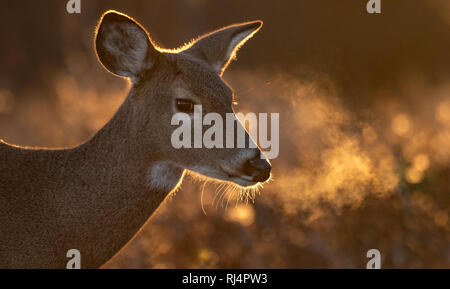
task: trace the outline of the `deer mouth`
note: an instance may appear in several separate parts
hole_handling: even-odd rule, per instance
[[[225,166],[220,166],[220,168],[226,175],[228,179],[226,180],[238,184],[239,186],[246,187],[253,186],[257,184],[259,182],[254,180],[254,177],[246,175],[240,172],[232,170]]]

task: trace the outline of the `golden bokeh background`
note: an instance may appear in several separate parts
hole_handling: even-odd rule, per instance
[[[164,203],[136,238],[107,264],[106,268],[365,268],[367,249],[376,248],[382,252],[382,268],[450,268],[450,6],[446,0],[382,0],[382,15],[370,15],[365,12],[366,0],[218,1],[207,0],[133,1],[82,0],[82,14],[69,16],[65,9],[66,1],[2,1],[0,16],[0,139],[19,145],[55,147],[76,145],[88,138],[106,123],[124,100],[128,88],[126,82],[107,73],[97,62],[92,43],[95,25],[103,11],[113,9],[127,13],[142,23],[156,42],[167,48],[177,47],[199,35],[232,23],[260,19],[264,21],[264,28],[239,51],[237,62],[231,64],[223,78],[235,89],[241,112],[280,112],[280,157],[272,161],[274,178],[254,200],[239,202],[222,198],[221,189],[213,185],[206,185],[202,204],[200,198],[202,185],[188,177],[178,192]]]

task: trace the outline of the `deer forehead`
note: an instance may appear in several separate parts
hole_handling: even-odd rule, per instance
[[[181,54],[176,55],[175,64],[179,74],[174,82],[174,86],[177,92],[181,95],[185,95],[194,99],[198,98],[214,100],[227,105],[231,103],[232,95],[232,89],[224,82],[220,76],[216,73],[206,64],[199,60],[189,56]]]

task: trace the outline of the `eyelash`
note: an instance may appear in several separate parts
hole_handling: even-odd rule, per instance
[[[238,105],[238,99],[234,94],[232,97],[232,104],[234,105]]]
[[[194,107],[195,103],[190,100],[186,99],[176,99],[176,106],[179,111],[186,113],[193,113],[194,111]]]
[[[193,113],[195,103],[190,100],[186,99],[176,99],[176,106],[179,111],[187,113]],[[233,94],[232,103],[234,105],[238,105],[238,103],[237,99]]]

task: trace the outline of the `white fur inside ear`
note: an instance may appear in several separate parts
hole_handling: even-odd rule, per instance
[[[229,45],[227,50],[225,59],[213,65],[215,70],[218,71],[222,72],[228,65],[236,56],[236,54],[240,47],[242,47],[244,43],[254,35],[254,34],[258,31],[253,29],[249,29],[238,34],[233,37]]]
[[[152,63],[146,63],[146,58],[149,47],[149,42],[147,34],[142,29],[136,25],[125,23],[116,23],[105,28],[105,38],[103,44],[106,50],[108,50],[110,54],[114,56],[116,62],[115,65],[118,70],[114,72],[122,76],[129,77],[132,81],[134,83],[138,74],[144,69],[149,68]]]

